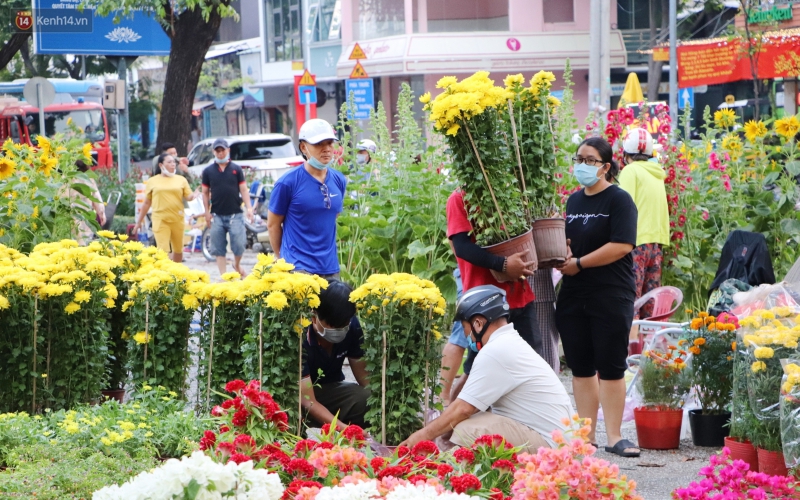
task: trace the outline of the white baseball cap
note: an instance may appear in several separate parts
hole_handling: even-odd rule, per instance
[[[326,140],[331,140],[338,141],[338,138],[335,133],[332,126],[326,121],[322,119],[310,119],[301,126],[299,133],[299,140],[307,142],[311,144],[317,144]]]
[[[357,145],[357,151],[368,151],[371,153],[375,153],[377,150],[377,146],[375,142],[371,140],[367,139],[362,139]]]
[[[647,130],[640,128],[634,128],[629,131],[623,142],[623,152],[630,154],[644,154],[651,157],[653,153],[654,143],[652,136]]]

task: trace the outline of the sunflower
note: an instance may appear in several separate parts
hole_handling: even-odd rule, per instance
[[[775,132],[780,135],[787,139],[794,137],[800,130],[800,123],[796,116],[790,116],[776,120],[775,125]]]
[[[92,161],[92,154],[91,156],[92,149],[92,145],[89,143],[85,143],[82,148],[82,152],[84,156],[88,161]]]
[[[757,122],[753,120],[749,120],[744,126],[745,136],[748,141],[752,143],[757,139],[766,136],[767,132],[767,129],[764,123],[760,120]]]
[[[14,174],[15,170],[16,170],[16,166],[15,162],[9,159],[4,157],[5,158],[0,158],[0,180],[7,178]]]
[[[729,128],[735,125],[736,119],[736,115],[734,111],[730,109],[722,109],[714,113],[714,117],[715,125],[719,128]]]

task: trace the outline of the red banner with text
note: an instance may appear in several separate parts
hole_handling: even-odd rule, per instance
[[[739,41],[733,40],[703,44],[692,44],[678,47],[678,79],[680,88],[727,83],[741,80],[752,79],[751,62],[747,48]],[[753,46],[759,48],[755,57],[758,78],[763,79],[783,78],[800,76],[800,36],[774,36],[764,38],[761,42],[755,41]]]

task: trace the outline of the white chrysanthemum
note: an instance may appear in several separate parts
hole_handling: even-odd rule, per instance
[[[436,487],[422,483],[418,483],[417,485],[407,484],[403,485],[399,485],[390,491],[386,496],[386,500],[443,500],[480,500],[480,497],[446,491],[438,494]]]
[[[325,487],[320,490],[316,496],[316,500],[370,500],[381,496],[375,480],[371,480],[354,484],[349,483],[335,487]]]
[[[185,488],[193,482],[200,486],[196,500],[216,500],[235,492],[239,499],[279,500],[284,490],[278,475],[264,470],[253,470],[253,462],[248,462],[238,465],[232,462],[224,465],[215,462],[198,450],[189,457],[185,457],[181,460],[171,459],[167,461],[160,467],[149,472],[142,473],[120,486],[114,485],[99,490],[93,494],[93,500],[170,500],[174,498],[183,498]]]

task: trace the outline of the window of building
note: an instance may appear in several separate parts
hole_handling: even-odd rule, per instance
[[[490,1],[482,0],[427,0],[427,32],[464,32],[487,31],[509,31],[508,0],[494,0]],[[415,20],[418,2],[414,1]]]
[[[338,40],[340,36],[341,22],[342,0],[309,0],[309,16],[308,20],[313,42],[324,42],[330,40]]]
[[[545,23],[571,23],[575,21],[574,10],[574,0],[543,0],[543,17]]]
[[[650,25],[650,1],[624,0],[617,0],[617,27],[622,30],[642,30],[649,29]],[[656,2],[657,6],[661,2]]]
[[[302,60],[302,40],[300,26],[301,22],[300,7],[300,0],[266,0],[265,6],[266,22],[266,51],[267,62]]]
[[[404,0],[359,0],[359,23],[357,32],[360,39],[369,39],[403,34],[405,32],[404,11]]]

